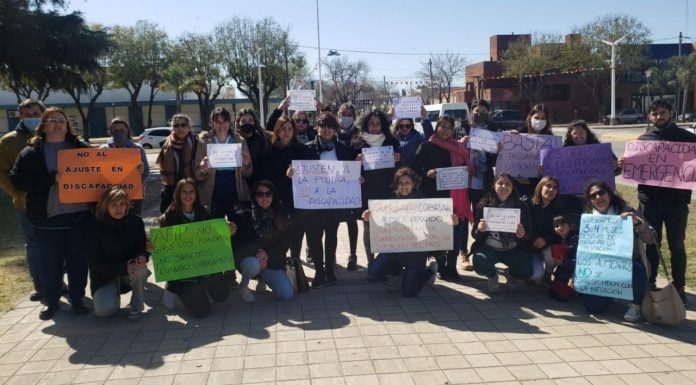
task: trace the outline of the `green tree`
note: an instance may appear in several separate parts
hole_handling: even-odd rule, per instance
[[[293,78],[305,65],[304,56],[299,52],[297,44],[289,38],[289,32],[287,28],[283,28],[272,18],[265,18],[261,20],[255,20],[247,18],[234,17],[215,28],[215,37],[221,49],[224,67],[229,78],[233,79],[241,93],[250,99],[255,109],[259,110],[260,102],[267,108],[269,96],[280,87],[285,87],[286,79]],[[263,100],[259,100],[260,93],[258,86],[258,64],[263,65],[262,73],[263,87]],[[261,117],[261,121],[265,124],[265,117]],[[286,67],[288,71],[286,76]]]
[[[696,53],[692,53],[687,56],[675,57],[670,60],[670,65],[674,70],[676,78],[683,87],[682,92],[683,90],[681,111],[685,113],[687,112],[687,103],[688,95],[692,85],[696,82]]]

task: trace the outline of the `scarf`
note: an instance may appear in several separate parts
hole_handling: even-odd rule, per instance
[[[334,145],[335,147],[333,140],[328,141],[324,141],[322,138],[318,137],[317,138],[318,152],[321,153],[334,150]]]
[[[271,238],[273,234],[273,228],[274,214],[273,209],[263,209],[258,205],[252,202],[251,216],[252,214],[252,223],[255,231],[257,235],[261,238],[266,240]]]
[[[429,138],[429,142],[436,146],[449,152],[452,166],[456,167],[468,165],[469,153],[465,144],[454,139],[450,139],[446,141],[441,139],[437,135],[433,135]],[[468,193],[469,188],[457,189],[450,190],[450,195],[453,200],[454,212],[458,217],[467,219],[469,223],[473,223],[473,214],[470,203]],[[472,179],[471,171],[469,171],[469,180]]]
[[[364,131],[361,135],[363,140],[371,147],[381,147],[386,138],[386,136],[381,132],[378,134],[372,134],[365,132]]]
[[[177,179],[180,163],[183,162],[183,174],[184,178],[193,177],[193,171],[192,164],[194,160],[193,155],[195,152],[196,140],[190,132],[184,139],[179,139],[172,133],[165,141],[156,162],[160,167],[160,173],[162,177],[162,181],[165,186],[174,186],[178,180]],[[179,150],[183,150],[183,159],[179,159]]]

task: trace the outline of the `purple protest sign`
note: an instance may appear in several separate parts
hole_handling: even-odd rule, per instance
[[[496,172],[506,172],[515,177],[539,177],[539,167],[541,163],[540,151],[545,148],[552,148],[561,147],[561,139],[559,136],[549,135],[525,134],[512,134],[509,132],[505,132],[500,135],[500,142],[501,150],[497,157],[496,166]]]
[[[541,149],[541,155],[544,174],[555,177],[559,181],[560,194],[574,194],[583,192],[588,182],[595,179],[602,180],[615,189],[614,167],[612,166],[613,154],[609,143],[598,144],[571,146],[559,148]]]
[[[696,189],[696,143],[661,141],[630,141],[625,144],[624,163],[622,171],[622,179],[630,182],[662,187],[667,187],[690,190]]]

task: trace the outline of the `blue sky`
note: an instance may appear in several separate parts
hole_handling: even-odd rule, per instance
[[[688,22],[696,17],[696,1],[680,0],[561,1],[541,0],[530,1],[508,0],[471,1],[439,0],[408,1],[386,0],[361,0],[347,1],[319,0],[319,10],[322,54],[325,56],[328,49],[336,49],[351,60],[363,59],[370,65],[372,78],[380,80],[385,76],[387,81],[416,81],[415,74],[430,52],[437,53],[451,52],[464,54],[470,63],[485,60],[489,55],[489,37],[496,34],[518,34],[539,32],[561,34],[569,33],[575,25],[582,25],[606,14],[623,13],[636,17],[652,31],[652,39],[657,43],[676,43],[680,30],[686,36],[696,36],[696,21]],[[186,1],[146,0],[70,0],[70,9],[81,10],[89,23],[129,25],[140,19],[146,19],[159,24],[173,38],[184,32],[210,32],[219,23],[233,16],[260,18],[271,16],[282,25],[290,28],[291,37],[303,47],[311,67],[315,67],[317,60],[316,0],[279,0],[233,1],[193,0]],[[372,54],[349,51],[369,51],[382,53]]]

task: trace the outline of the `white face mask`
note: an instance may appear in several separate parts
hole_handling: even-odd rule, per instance
[[[354,118],[349,116],[342,116],[341,119],[340,123],[343,128],[349,128],[352,124],[354,120]]]
[[[532,128],[537,131],[540,131],[546,127],[547,123],[547,121],[543,119],[532,119],[531,122]]]

